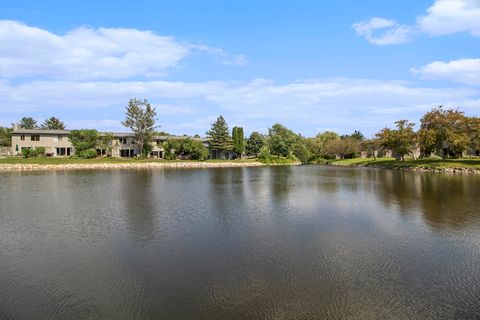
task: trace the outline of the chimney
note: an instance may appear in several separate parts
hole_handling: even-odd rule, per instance
[[[13,126],[13,131],[18,131],[19,127],[18,123],[14,123]]]

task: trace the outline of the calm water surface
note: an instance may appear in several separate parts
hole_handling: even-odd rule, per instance
[[[317,166],[244,168],[191,170],[91,171],[22,173],[0,173],[0,319],[371,319],[480,319],[480,177],[438,174],[425,174],[368,169],[328,168]]]

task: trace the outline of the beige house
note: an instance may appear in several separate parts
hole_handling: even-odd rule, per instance
[[[27,129],[19,128],[15,125],[12,134],[12,151],[13,155],[21,155],[23,149],[33,149],[39,147],[43,147],[47,156],[56,157],[67,157],[75,154],[75,150],[69,140],[69,135],[70,131],[66,130],[57,130]],[[112,157],[134,157],[140,154],[140,148],[135,139],[133,133],[113,133],[113,138],[109,151],[105,150],[97,149],[98,155],[106,155],[108,151]],[[178,139],[189,138],[185,136],[155,136],[152,145],[151,157],[160,158],[164,158],[165,152],[162,146],[164,141],[168,139]],[[203,142],[206,147],[209,147],[208,139],[202,138],[192,138],[192,139]],[[99,135],[107,134],[99,132]]]

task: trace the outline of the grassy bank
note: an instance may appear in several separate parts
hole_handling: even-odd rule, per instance
[[[394,169],[423,169],[427,170],[431,169],[432,171],[437,170],[441,171],[443,169],[476,169],[480,170],[480,158],[470,159],[421,159],[415,160],[411,159],[407,159],[403,162],[390,158],[386,159],[382,158],[375,160],[370,158],[366,159],[362,158],[357,158],[353,159],[336,160],[329,163],[333,165],[344,166],[363,166],[378,167]]]

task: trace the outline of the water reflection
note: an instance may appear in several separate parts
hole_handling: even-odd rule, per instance
[[[0,318],[25,319],[259,319],[390,318],[428,319],[480,318],[479,273],[480,220],[478,189],[480,177],[314,166],[193,170],[84,171],[74,172],[13,173],[0,174]]]

